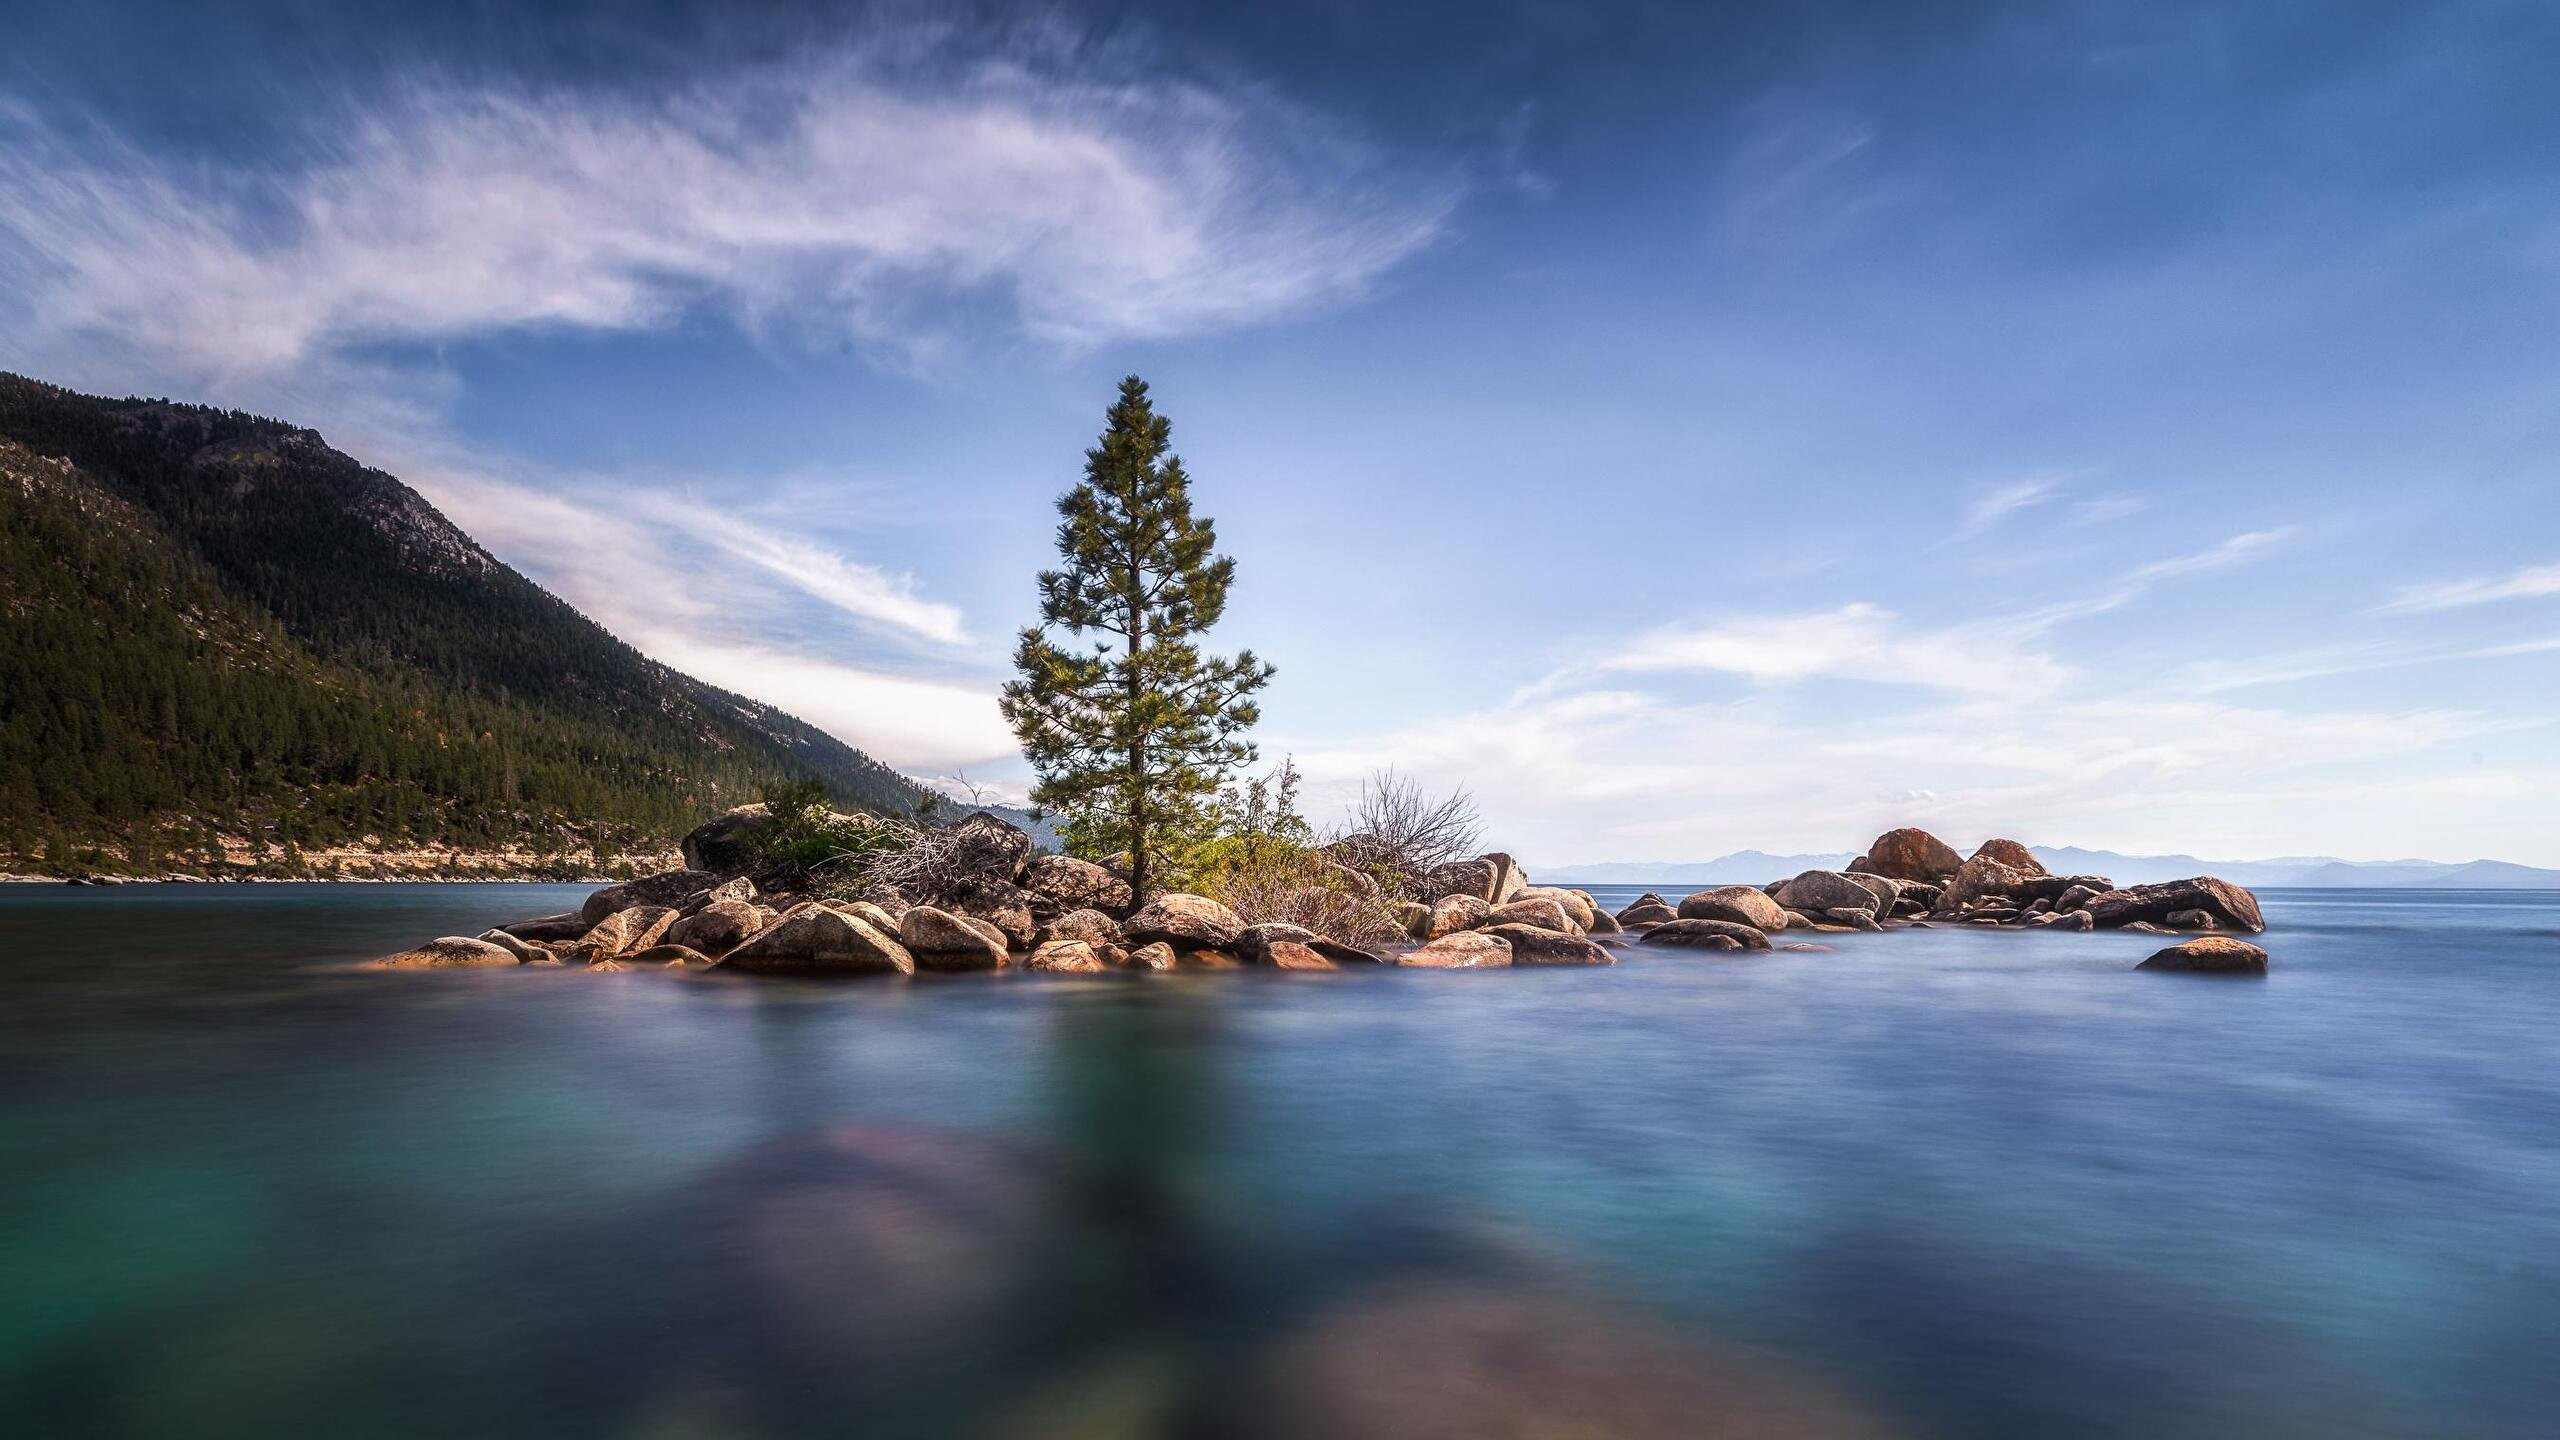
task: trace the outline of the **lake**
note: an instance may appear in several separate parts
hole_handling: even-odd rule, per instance
[[[2265,891],[2273,972],[2261,980],[2133,972],[2158,937],[1937,929],[1818,937],[1822,953],[1624,952],[1611,969],[1067,977],[1007,975],[832,983],[567,970],[362,974],[347,962],[575,904],[584,886],[0,887],[0,1433],[29,1436],[1477,1434],[1676,1423],[1679,1432],[1934,1436],[2549,1436],[2560,1397],[2560,895],[2514,893]]]

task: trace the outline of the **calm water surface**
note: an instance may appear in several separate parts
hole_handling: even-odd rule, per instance
[[[835,984],[567,971],[359,974],[346,961],[575,904],[578,886],[0,888],[0,1435],[1071,1435],[1350,1431],[1425,1433],[1474,1401],[1436,1380],[1381,1422],[1360,1393],[1517,1317],[1573,1358],[1496,1364],[1478,1378],[1503,1413],[1601,1414],[1706,1374],[1774,1414],[1832,1414],[1837,1432],[1918,1436],[2550,1436],[2560,1395],[2560,896],[2269,891],[2273,974],[2260,981],[2133,973],[2156,938],[1950,930],[1820,937],[1833,950],[1740,958],[1630,949],[1606,971],[958,978]]]

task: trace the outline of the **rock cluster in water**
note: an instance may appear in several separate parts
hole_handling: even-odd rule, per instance
[[[1177,892],[1139,899],[1112,868],[1060,855],[1035,855],[1028,835],[990,814],[969,816],[971,864],[919,887],[876,886],[851,899],[761,889],[751,870],[761,807],[740,807],[701,826],[683,841],[686,867],[605,887],[589,895],[578,911],[520,921],[473,937],[448,936],[372,963],[385,968],[556,966],[725,970],[776,975],[876,975],[1016,969],[1065,973],[1243,968],[1327,970],[1376,965],[1450,969],[1611,964],[1623,939],[1696,950],[1765,951],[1786,931],[1848,932],[1943,924],[2002,928],[2206,933],[2206,938],[2159,952],[2142,968],[2264,973],[2265,952],[2218,932],[2262,932],[2264,919],[2250,891],[2210,876],[2120,889],[2102,876],[2053,876],[2018,842],[1995,838],[1966,857],[1922,830],[1887,832],[1844,871],[1812,870],[1764,886],[1718,885],[1673,901],[1650,893],[1612,915],[1585,890],[1535,885],[1512,857],[1495,852],[1437,867],[1424,878],[1425,900],[1393,902],[1409,943],[1364,949],[1285,923],[1251,924],[1217,899]]]

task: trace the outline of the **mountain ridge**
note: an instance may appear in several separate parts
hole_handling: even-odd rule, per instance
[[[2054,874],[2102,874],[2122,884],[2137,884],[2209,874],[2249,887],[2355,888],[2560,889],[2560,871],[2486,859],[2463,862],[2411,860],[2359,862],[2330,857],[2283,857],[2267,860],[2210,860],[2187,855],[2134,855],[2075,847],[2029,846],[2030,851]],[[1546,883],[1653,885],[1761,884],[1805,869],[1840,868],[1857,858],[1850,853],[1781,856],[1749,850],[1696,862],[1613,862],[1531,869]]]
[[[318,433],[264,417],[162,400],[98,398],[3,373],[0,380],[0,756],[0,870],[296,870],[300,852],[542,853],[564,869],[606,869],[618,855],[666,855],[685,828],[777,779],[818,778],[839,805],[905,814],[944,802],[917,782],[778,708],[692,678],[644,655],[494,556],[398,479],[329,448]]]

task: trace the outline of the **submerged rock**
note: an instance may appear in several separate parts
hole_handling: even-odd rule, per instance
[[[2268,967],[2268,952],[2257,946],[2231,937],[2218,935],[2197,938],[2156,952],[2135,967],[2141,969],[2210,973],[2264,974]]]
[[[467,937],[445,936],[430,941],[422,946],[367,962],[367,968],[479,968],[512,967],[522,963],[517,954],[497,944]]]
[[[1764,1355],[1688,1337],[1673,1324],[1561,1286],[1460,1276],[1391,1280],[1319,1309],[1252,1357],[1247,1369],[1214,1397],[1203,1433],[1257,1440],[1303,1437],[1350,1440],[1522,1440],[1526,1437],[1610,1437],[1620,1440],[1884,1440],[1893,1433],[1843,1396],[1816,1386]]]

